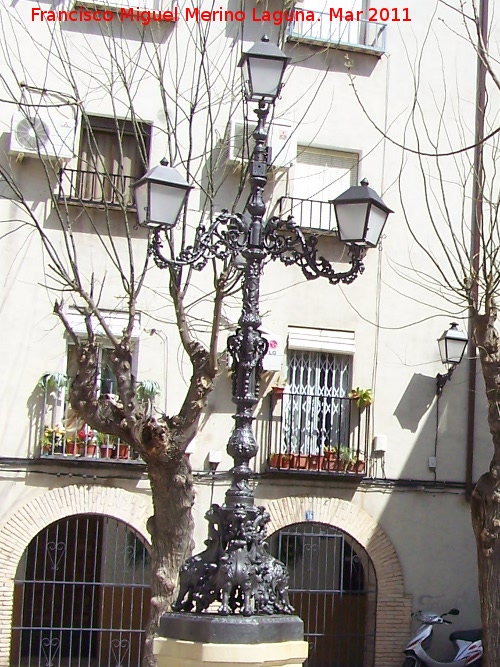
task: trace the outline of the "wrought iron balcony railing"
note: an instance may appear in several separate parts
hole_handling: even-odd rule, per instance
[[[364,476],[366,472],[370,426],[370,406],[360,409],[354,400],[344,397],[323,396],[318,394],[281,392],[274,390],[269,397],[269,417],[267,427],[262,429],[261,440],[267,437],[266,460],[262,462],[268,471],[288,473],[307,472],[324,475],[332,474],[355,477]]]
[[[324,12],[313,12],[319,20],[313,21],[297,20],[290,24],[289,31],[289,38],[296,41],[304,41],[334,46],[360,48],[382,54],[385,50],[387,24],[370,21],[363,19],[350,21],[334,19],[330,20],[330,13]]]
[[[337,233],[337,226],[333,206],[326,201],[299,198],[295,197],[285,196],[279,199],[277,203],[280,218],[285,219],[289,216],[293,216],[294,220],[300,226],[302,230],[310,230],[315,232],[332,233]]]
[[[135,205],[131,185],[137,178],[120,174],[102,173],[90,170],[64,168],[60,170],[59,191],[58,196],[59,200],[75,204],[90,204],[105,207],[112,207],[116,208],[124,206],[134,211]]]

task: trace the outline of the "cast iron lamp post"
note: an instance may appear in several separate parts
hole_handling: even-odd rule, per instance
[[[443,333],[440,339],[438,339],[438,344],[442,363],[448,367],[447,373],[443,374],[438,373],[436,377],[436,395],[440,396],[446,383],[451,379],[455,369],[461,361],[468,343],[467,335],[458,329],[458,323],[451,323],[449,329]]]
[[[233,360],[232,400],[237,405],[234,416],[235,424],[226,449],[234,462],[231,472],[232,481],[222,506],[213,505],[207,514],[209,533],[206,550],[186,561],[180,571],[180,591],[173,610],[203,612],[215,601],[220,601],[219,614],[226,615],[238,612],[243,615],[293,613],[288,598],[288,573],[286,567],[268,553],[265,538],[269,516],[264,507],[256,507],[250,484],[252,473],[249,463],[258,449],[252,426],[254,407],[258,400],[259,378],[268,344],[260,332],[259,298],[260,278],[265,260],[278,259],[286,265],[299,265],[307,279],[323,277],[333,284],[350,283],[363,271],[363,256],[367,248],[377,246],[390,210],[366,182],[352,188],[333,201],[341,240],[347,245],[351,266],[345,271],[336,271],[330,262],[318,254],[318,238],[314,235],[305,236],[293,219],[265,218],[266,208],[263,198],[268,169],[267,148],[268,129],[266,125],[269,111],[279,94],[289,58],[276,46],[264,38],[243,55],[239,64],[245,71],[246,99],[257,103],[258,124],[253,134],[255,144],[249,167],[251,193],[243,215],[224,211],[212,222],[197,227],[193,244],[182,251],[176,259],[169,259],[163,252],[164,243],[168,246],[166,231],[174,226],[190,186],[176,171],[164,164],[154,168],[136,183],[139,225],[151,228],[150,252],[159,268],[190,266],[199,270],[211,259],[244,260],[242,287],[242,309],[236,333],[228,337],[228,348]],[[174,203],[170,208],[169,199],[172,195]]]

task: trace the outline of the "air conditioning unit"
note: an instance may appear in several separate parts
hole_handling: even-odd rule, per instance
[[[271,150],[270,167],[274,169],[287,169],[294,163],[297,153],[297,144],[293,130],[293,126],[290,121],[279,119],[272,122],[269,128],[268,146]],[[242,166],[243,160],[249,160],[254,144],[252,134],[256,126],[256,122],[245,123],[234,119],[231,123],[228,144],[228,162]],[[246,136],[247,145],[244,144]]]
[[[16,112],[12,119],[9,149],[12,153],[41,158],[57,158],[63,160],[71,159],[74,154],[74,149],[76,126],[76,117],[67,115],[67,107],[27,107]],[[65,108],[66,114],[61,110]]]

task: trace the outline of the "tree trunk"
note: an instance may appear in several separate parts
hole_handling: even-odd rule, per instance
[[[479,480],[474,491],[471,505],[472,521],[477,544],[478,577],[484,650],[483,667],[497,667],[500,653],[500,619],[498,615],[498,609],[500,598],[500,549],[499,540],[500,518],[500,480],[495,478],[491,473],[486,473]]]
[[[497,316],[496,309],[492,303],[484,315],[475,315],[474,320],[474,338],[479,351],[488,404],[488,422],[493,444],[493,457],[490,464],[490,470],[478,480],[471,499],[471,516],[477,547],[478,577],[484,652],[483,667],[497,667],[500,653],[500,619],[498,615],[500,596],[500,338],[495,327]]]
[[[193,481],[190,466],[186,457],[181,455],[179,459],[165,463],[160,460],[147,461],[155,513],[150,519],[148,525],[152,541],[151,563],[152,579],[152,593],[150,617],[146,637],[143,667],[152,667],[156,663],[152,652],[154,637],[158,629],[161,616],[170,609],[177,580],[177,575],[181,565],[191,552],[193,527],[192,508],[194,501]]]

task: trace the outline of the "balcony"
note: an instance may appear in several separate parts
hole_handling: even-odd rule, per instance
[[[113,462],[144,463],[129,446],[117,437],[99,432],[93,429],[75,414],[67,399],[67,385],[61,383],[57,386],[49,384],[41,388],[40,401],[40,422],[38,445],[33,457],[42,460],[57,459],[61,461],[76,460],[88,461],[89,460]]]
[[[352,50],[380,56],[385,52],[386,34],[387,24],[374,22],[362,19],[358,21],[347,21],[331,20],[328,12],[315,12],[315,16],[318,16],[320,20],[312,22],[299,20],[290,24],[288,36],[289,40],[315,44],[323,47],[327,45],[346,50]]]
[[[304,199],[293,197],[285,196],[278,199],[278,214],[280,218],[285,219],[289,216],[293,216],[295,222],[303,231],[308,230],[312,232],[322,232],[326,234],[332,234],[337,233],[337,225],[333,208],[327,201]]]
[[[135,10],[140,10],[163,11],[163,5],[162,0],[75,0],[74,5],[92,8],[96,7],[113,11],[118,11],[122,9],[127,10],[131,8]]]
[[[118,438],[92,430],[89,426],[83,423],[81,429],[67,428],[63,425],[68,420],[63,420],[63,424],[58,424],[51,426],[45,426],[41,440],[40,452],[42,458],[91,459],[111,461],[115,460],[132,462],[139,458],[126,443],[121,442]]]
[[[334,476],[358,481],[366,475],[370,426],[370,406],[359,408],[354,400],[344,397],[333,397],[314,394],[292,393],[275,388],[269,397],[267,426],[260,429],[262,441],[267,438],[267,447],[261,447],[266,460],[261,462],[267,473],[290,475],[299,474],[326,477]]]
[[[120,174],[101,173],[89,170],[63,168],[60,172],[58,199],[66,203],[82,205],[90,205],[105,208],[120,208],[125,207],[131,210],[135,210],[135,205],[131,185],[137,179],[132,176],[127,176]]]

